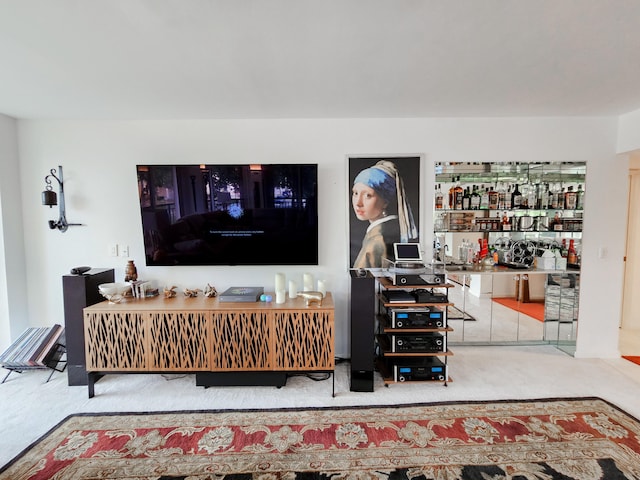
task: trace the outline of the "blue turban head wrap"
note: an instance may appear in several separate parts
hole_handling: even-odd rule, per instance
[[[358,174],[354,180],[354,184],[361,183],[374,189],[385,201],[390,202],[396,199],[396,180],[394,176],[390,175],[383,170],[375,166],[363,170]]]

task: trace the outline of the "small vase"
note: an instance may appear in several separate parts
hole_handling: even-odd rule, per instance
[[[125,282],[134,281],[138,280],[137,279],[137,269],[135,265],[133,260],[129,260],[125,268]]]

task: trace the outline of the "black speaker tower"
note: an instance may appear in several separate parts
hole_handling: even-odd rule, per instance
[[[375,278],[369,271],[361,270],[351,270],[351,304],[350,309],[351,339],[351,361],[350,390],[361,392],[374,392],[375,333]]]
[[[63,275],[63,293],[65,324],[65,335],[67,355],[67,363],[68,385],[73,386],[88,385],[88,375],[86,368],[83,308],[106,300],[98,291],[98,284],[114,282],[114,269],[92,269],[82,274],[75,274]]]

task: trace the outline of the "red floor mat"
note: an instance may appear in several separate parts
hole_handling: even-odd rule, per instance
[[[640,356],[623,356],[621,357],[632,362],[636,364],[640,365]]]
[[[492,300],[500,304],[524,314],[542,322],[544,322],[544,301],[534,301],[525,303],[519,302],[512,298],[493,298]]]

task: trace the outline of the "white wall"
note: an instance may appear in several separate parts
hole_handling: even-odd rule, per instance
[[[29,326],[29,318],[27,312],[26,279],[23,229],[20,186],[19,162],[17,140],[17,123],[14,119],[0,114],[0,351],[4,350],[23,330]]]
[[[309,270],[318,278],[325,278],[336,299],[336,354],[349,355],[347,222],[349,211],[346,159],[347,154],[426,154],[422,230],[425,248],[431,243],[433,164],[438,161],[587,161],[585,232],[580,323],[577,356],[618,356],[617,344],[625,226],[626,162],[615,162],[617,118],[465,119],[433,119],[239,120],[149,121],[129,122],[19,121],[19,135],[22,195],[25,212],[26,269],[29,282],[29,319],[33,325],[63,322],[61,278],[72,266],[115,267],[118,279],[123,279],[126,258],[110,258],[107,246],[112,243],[127,244],[141,277],[154,279],[161,283],[194,288],[210,283],[220,290],[232,285],[259,284],[273,290],[274,272],[283,271],[291,278]],[[135,171],[136,163],[182,163],[319,162],[320,264],[316,267],[145,267]],[[62,233],[48,229],[47,220],[57,218],[57,211],[40,206],[40,193],[44,186],[43,176],[58,165],[64,166],[68,221],[87,224]],[[606,257],[598,258],[598,248],[606,246]]]
[[[640,110],[635,110],[619,117],[618,122],[617,149],[619,153],[629,152],[640,148]]]

